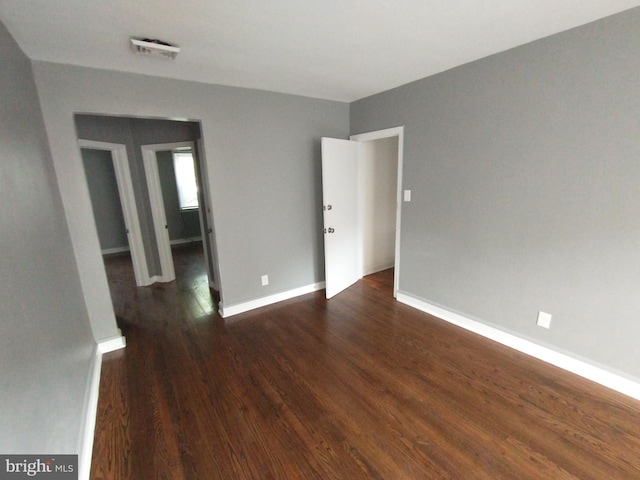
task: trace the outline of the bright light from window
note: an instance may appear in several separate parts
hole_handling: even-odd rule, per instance
[[[198,208],[198,192],[196,180],[194,160],[191,151],[174,151],[173,156],[174,168],[176,179],[180,208],[182,210],[190,210]]]

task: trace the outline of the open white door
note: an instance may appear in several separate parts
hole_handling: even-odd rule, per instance
[[[326,299],[331,298],[359,280],[362,274],[358,216],[358,142],[323,137],[321,141],[322,155],[322,173],[323,195]]]
[[[209,286],[220,293],[219,271],[219,267],[217,259],[217,247],[213,225],[213,220],[209,198],[209,190],[206,163],[204,160],[204,147],[202,139],[198,139],[196,143],[196,148],[193,153],[196,160],[196,173],[199,187],[199,199],[201,207],[199,211],[204,250],[205,261],[207,269],[209,282]]]
[[[172,255],[168,228],[164,206],[157,162],[156,151],[163,151],[186,146],[193,148],[193,142],[184,142],[182,143],[146,145],[142,145],[141,149],[151,207],[154,229],[162,273],[154,278],[160,282],[170,282],[175,280],[175,272]]]

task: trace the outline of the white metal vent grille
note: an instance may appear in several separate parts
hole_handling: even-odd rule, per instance
[[[155,39],[143,39],[131,38],[131,48],[135,53],[145,55],[158,56],[174,60],[180,50],[178,46],[170,44],[170,43]]]

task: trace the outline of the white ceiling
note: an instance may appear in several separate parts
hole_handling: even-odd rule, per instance
[[[0,0],[0,17],[26,54],[32,59],[273,91],[344,101],[353,101],[552,34],[640,5],[639,0],[148,0]],[[175,61],[136,55],[130,51],[128,41],[130,36],[157,38],[179,45],[182,50]]]

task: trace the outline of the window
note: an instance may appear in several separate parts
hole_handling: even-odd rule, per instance
[[[179,150],[173,151],[173,159],[180,209],[183,210],[193,210],[199,208],[198,199],[198,192],[196,180],[194,159],[191,150]]]

